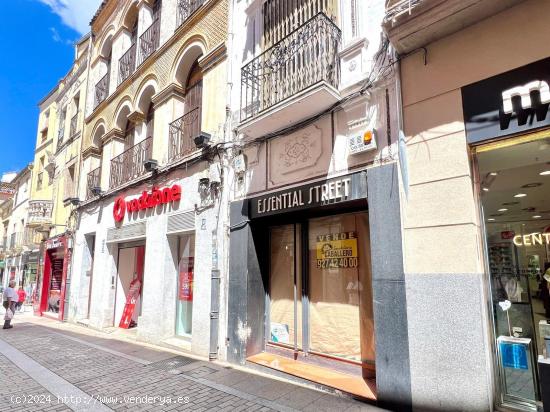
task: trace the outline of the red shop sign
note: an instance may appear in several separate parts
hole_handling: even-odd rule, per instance
[[[113,209],[113,216],[116,222],[121,222],[124,218],[127,211],[131,213],[150,208],[153,208],[159,205],[180,201],[181,197],[181,186],[176,184],[171,187],[160,189],[154,187],[150,193],[143,191],[142,195],[138,198],[129,200],[125,200],[122,196],[117,198],[115,201]]]

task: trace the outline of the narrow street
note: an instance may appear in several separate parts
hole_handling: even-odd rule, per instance
[[[0,375],[3,379],[0,388],[0,411],[71,411],[148,410],[176,411],[181,410],[205,411],[210,410],[237,411],[291,411],[295,410],[312,411],[375,411],[381,409],[352,399],[223,365],[180,355],[175,352],[126,341],[79,326],[64,324],[26,314],[17,314],[13,329],[0,331]]]

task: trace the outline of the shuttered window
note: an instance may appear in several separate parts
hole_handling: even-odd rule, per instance
[[[266,50],[283,39],[310,19],[321,12],[325,13],[331,20],[336,20],[337,12],[336,0],[267,0],[263,6],[264,31],[263,34],[263,49]]]

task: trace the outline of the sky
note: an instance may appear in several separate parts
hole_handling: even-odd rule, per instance
[[[0,26],[0,38],[3,43],[0,69],[0,175],[5,172],[19,170],[29,163],[33,161],[37,133],[38,103],[68,72],[74,59],[74,42],[89,31],[89,23],[102,0],[2,0],[2,22]]]

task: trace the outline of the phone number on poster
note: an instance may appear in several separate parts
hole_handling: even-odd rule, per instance
[[[358,257],[349,257],[347,258],[339,258],[317,259],[317,267],[322,269],[345,268],[358,268]]]

